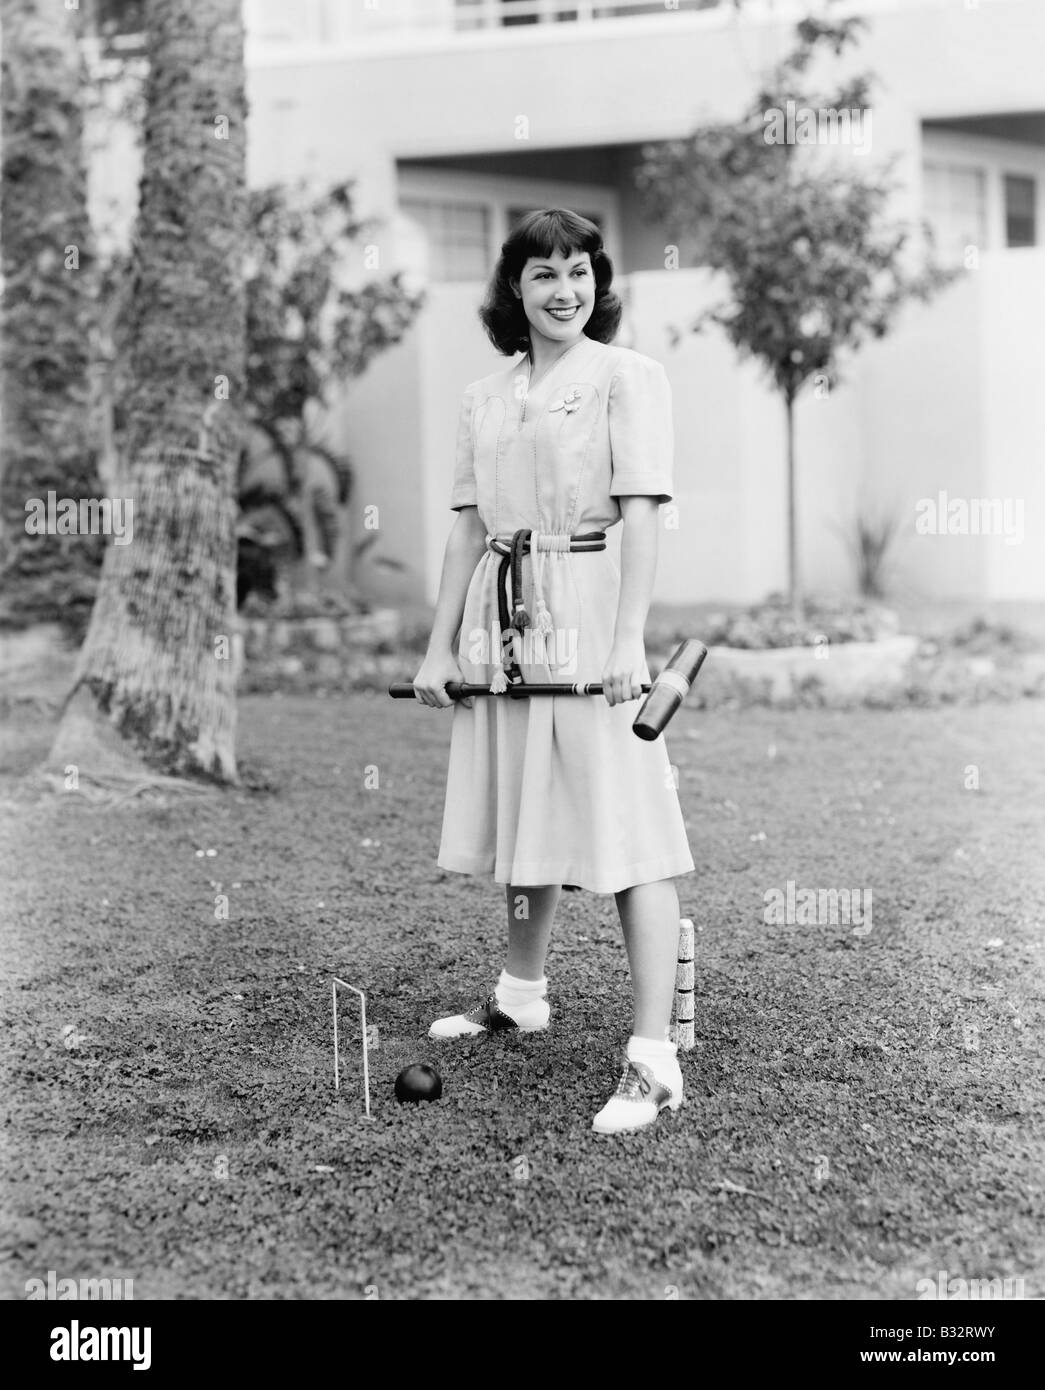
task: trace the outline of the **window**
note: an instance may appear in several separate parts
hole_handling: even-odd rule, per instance
[[[420,225],[426,236],[429,258],[428,275],[433,282],[484,280],[490,271],[490,211],[487,205],[479,203],[461,203],[432,199],[407,197],[400,200],[400,212]]]
[[[276,0],[246,0],[244,14],[247,37],[252,41],[286,44],[312,37],[312,28],[315,17],[312,13],[287,13],[288,6]]]
[[[986,174],[984,168],[928,162],[923,166],[925,214],[932,226],[937,238],[937,248],[941,258],[961,260],[968,245],[984,250],[987,246]]]
[[[1030,176],[1004,175],[1004,195],[1006,238],[1006,246],[1012,248],[1033,246],[1037,245],[1035,212],[1036,194],[1036,181]]]

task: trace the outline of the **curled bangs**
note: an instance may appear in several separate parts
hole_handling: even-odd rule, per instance
[[[565,209],[551,209],[528,214],[514,230],[502,250],[520,270],[529,259],[547,258],[557,253],[565,258],[584,253],[593,255],[602,248],[602,238],[597,225]]]

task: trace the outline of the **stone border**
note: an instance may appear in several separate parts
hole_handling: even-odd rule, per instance
[[[411,657],[394,655],[403,644],[404,622],[398,610],[384,607],[366,614],[294,618],[264,617],[240,619],[235,642],[236,683],[240,693],[261,692],[283,688],[307,690],[317,683],[347,689],[381,680],[384,669],[401,670],[410,666]]]
[[[1045,697],[1045,652],[1033,651],[982,655],[938,648],[935,641],[900,634],[874,642],[853,642],[786,648],[746,649],[715,645],[687,703],[694,708],[769,706],[903,706]],[[416,627],[395,608],[382,608],[367,614],[300,618],[243,618],[236,625],[232,649],[238,694],[383,691],[392,680],[407,679],[423,660]],[[0,631],[0,705],[45,701],[58,706],[67,694],[77,650],[57,624],[41,624],[24,630]],[[662,635],[647,645],[648,664],[653,672],[665,665],[677,643],[666,644]]]
[[[748,649],[712,646],[698,685],[707,688],[708,699],[727,693],[772,704],[791,703],[808,695],[811,689],[818,691],[825,703],[863,703],[869,698],[887,699],[898,694],[906,685],[920,641],[916,636],[898,635],[875,642],[853,642],[782,648]]]
[[[300,618],[264,617],[241,619],[239,623],[245,661],[263,660],[291,651],[298,654],[313,652],[339,653],[371,649],[384,644],[397,644],[401,638],[403,625],[398,609],[382,608],[366,614],[331,616],[320,615]]]

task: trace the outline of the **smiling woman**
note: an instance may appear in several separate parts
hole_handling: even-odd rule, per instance
[[[462,401],[451,508],[460,514],[448,541],[429,648],[413,683],[415,698],[432,708],[448,708],[447,681],[483,682],[493,696],[512,688],[514,698],[458,702],[454,709],[439,867],[466,874],[490,874],[506,888],[509,950],[497,986],[476,1009],[434,1021],[430,1036],[445,1040],[507,1029],[540,1032],[550,1025],[544,966],[557,901],[564,886],[614,894],[628,949],[635,997],[634,1025],[618,1090],[591,1123],[602,1134],[642,1128],[683,1103],[682,1075],[669,1029],[679,936],[679,902],[673,879],[694,869],[665,741],[635,739],[631,704],[649,681],[643,637],[656,563],[659,503],[672,499],[672,406],[665,370],[646,356],[611,344],[622,314],[599,229],[573,212],[557,209],[529,213],[505,241],[479,316],[501,353],[523,358],[467,387]],[[557,683],[568,676],[570,683],[602,682],[602,697],[518,699],[527,685]],[[605,534],[622,522],[619,570]]]

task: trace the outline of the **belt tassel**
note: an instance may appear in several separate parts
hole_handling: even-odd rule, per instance
[[[511,627],[521,634],[532,623],[521,596],[521,569],[524,546],[529,543],[532,532],[528,529],[519,529],[513,534],[510,551],[510,566],[514,605],[514,610],[511,620]]]
[[[553,622],[544,595],[544,571],[548,552],[539,548],[537,551],[531,551],[531,557],[535,598],[536,620],[533,628],[536,635],[546,637],[553,632]]]

